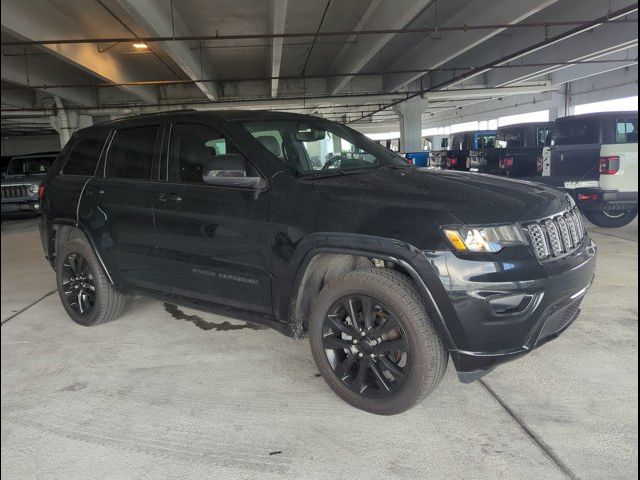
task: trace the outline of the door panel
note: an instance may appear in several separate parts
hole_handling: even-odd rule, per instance
[[[167,200],[157,198],[156,203],[159,272],[163,283],[171,286],[171,292],[208,301],[266,312],[271,312],[267,218],[268,202],[266,193],[256,194],[255,192],[196,185],[165,185]]]
[[[205,156],[241,152],[232,145],[212,126],[177,124],[172,127],[168,159],[169,182],[164,185],[164,191],[155,201],[159,275],[172,293],[212,302],[268,313],[272,313],[268,216],[269,194],[263,189],[229,188],[208,185],[202,182],[202,161]]]
[[[162,129],[161,125],[122,128],[116,131],[110,143],[100,177],[95,177],[86,185],[81,204],[81,220],[92,234],[96,246],[111,274],[121,282],[148,287],[155,282],[157,244],[156,244],[153,206],[159,192],[158,171],[158,160]]]

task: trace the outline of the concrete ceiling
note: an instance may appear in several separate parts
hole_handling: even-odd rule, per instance
[[[19,115],[49,115],[56,96],[67,106],[95,116],[112,116],[174,108],[272,108],[318,114],[350,123],[387,124],[397,120],[391,105],[417,93],[430,100],[424,115],[446,115],[447,111],[498,97],[542,94],[573,81],[637,64],[637,5],[628,0],[581,0],[579,10],[573,0],[393,0],[180,0],[87,0],[80,3],[74,0],[2,0],[2,122],[15,129]],[[629,13],[613,24],[593,25],[587,23],[622,9]],[[134,38],[150,38],[147,51],[138,51],[131,46]],[[437,29],[429,32],[397,33],[403,29]],[[254,34],[256,38],[213,38]],[[474,74],[455,80],[475,67]],[[99,39],[132,40],[95,42]],[[94,40],[75,44],[73,40]],[[521,27],[532,22],[536,27]]]

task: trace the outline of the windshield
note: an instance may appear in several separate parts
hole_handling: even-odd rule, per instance
[[[52,158],[48,157],[34,157],[32,158],[16,158],[12,159],[7,169],[7,175],[18,175],[41,174],[46,174],[52,162]]]
[[[297,174],[303,176],[325,173],[338,173],[359,170],[366,170],[384,167],[408,167],[406,161],[386,148],[358,133],[339,124],[324,122],[286,120],[282,121],[269,121],[245,122],[244,126],[250,134],[272,153],[279,158]]]

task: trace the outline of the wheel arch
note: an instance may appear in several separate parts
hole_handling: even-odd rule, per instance
[[[115,283],[97,248],[93,241],[92,237],[88,233],[80,224],[63,220],[57,220],[50,223],[47,234],[48,236],[48,258],[55,269],[55,260],[57,253],[62,245],[76,238],[80,238],[88,242],[97,258],[105,273],[105,274],[111,285],[114,285]]]
[[[446,323],[444,314],[434,294],[433,289],[411,262],[420,256],[425,259],[420,270],[424,273],[425,269],[429,269],[428,275],[432,281],[440,282],[434,271],[420,251],[410,245],[395,240],[375,238],[376,245],[388,245],[387,249],[364,249],[353,246],[341,246],[337,245],[312,248],[306,252],[296,275],[289,308],[289,320],[294,337],[304,337],[307,333],[307,321],[309,317],[313,300],[326,284],[343,274],[356,269],[371,267],[389,268],[400,272],[408,277],[417,289],[443,340],[448,348],[455,349],[455,345]],[[353,235],[365,239],[365,236]]]

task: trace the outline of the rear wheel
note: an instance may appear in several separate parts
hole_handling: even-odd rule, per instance
[[[84,326],[93,326],[113,320],[120,316],[126,306],[126,297],[116,291],[110,283],[89,243],[85,239],[76,238],[64,244],[56,254],[56,272],[58,291],[63,305],[69,316],[77,323]]]
[[[635,219],[638,213],[637,208],[632,210],[622,211],[592,210],[588,210],[584,212],[585,217],[592,223],[603,228],[619,228],[627,225]]]
[[[311,349],[316,363],[324,379],[337,395],[355,407],[375,414],[390,415],[401,413],[421,402],[440,382],[446,370],[448,354],[412,283],[403,275],[391,270],[381,269],[364,269],[347,273],[324,289],[318,297],[312,310],[309,326]]]

